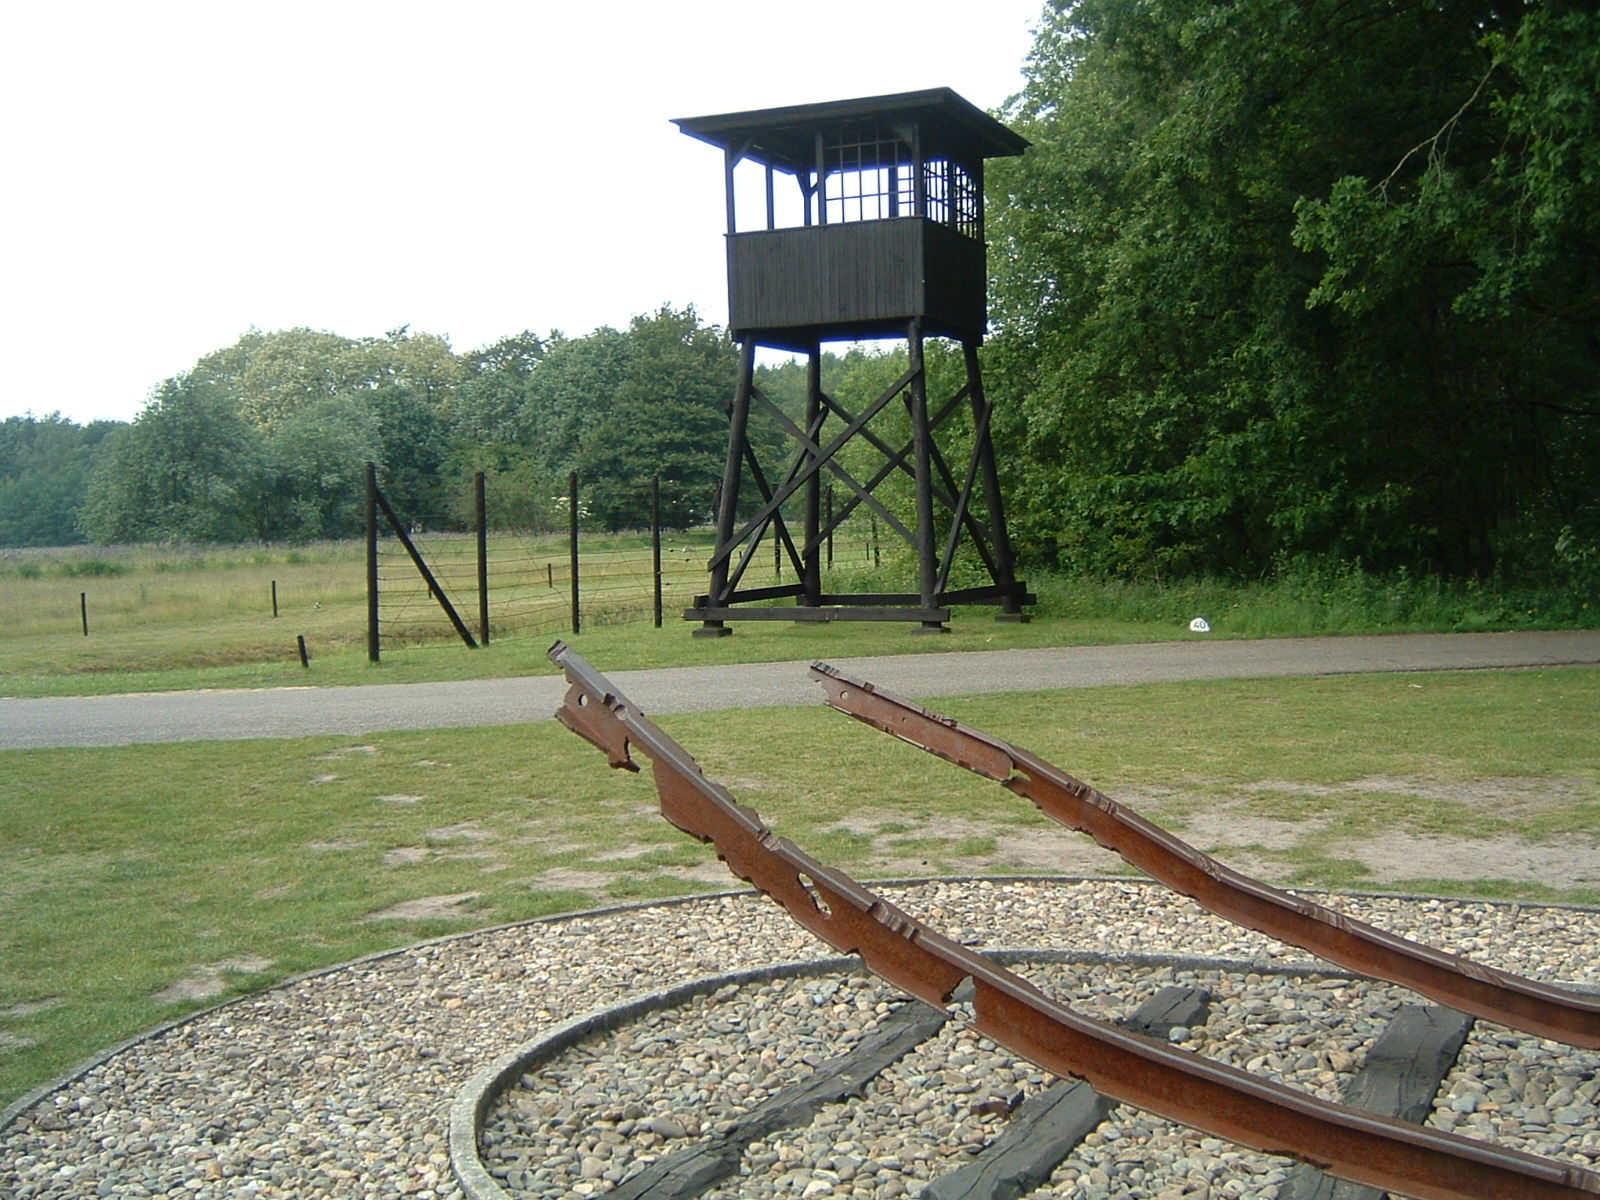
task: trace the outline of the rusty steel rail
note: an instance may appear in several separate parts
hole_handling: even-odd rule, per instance
[[[825,689],[829,706],[1000,784],[1027,799],[1060,824],[1086,834],[1153,878],[1230,921],[1307,950],[1325,960],[1411,988],[1455,1009],[1574,1046],[1600,1048],[1600,999],[1505,972],[1399,936],[1261,882],[1227,866],[1033,754],[882,691],[820,662],[810,669]]]
[[[565,672],[570,685],[557,717],[566,726],[602,750],[613,767],[636,770],[633,749],[649,758],[663,816],[681,830],[715,847],[732,872],[779,902],[796,921],[838,950],[859,954],[871,970],[919,999],[943,1009],[964,979],[974,984],[972,1029],[1058,1075],[1082,1078],[1103,1094],[1262,1151],[1293,1156],[1341,1177],[1427,1200],[1573,1200],[1600,1195],[1600,1177],[1567,1164],[1349,1109],[1075,1013],[1021,978],[939,933],[772,833],[756,813],[706,777],[690,754],[644,716],[578,655],[558,642],[549,655]]]

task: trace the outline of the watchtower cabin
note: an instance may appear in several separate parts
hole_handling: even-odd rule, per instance
[[[742,349],[707,595],[698,596],[684,619],[703,622],[695,636],[723,636],[732,620],[883,620],[912,622],[918,631],[944,632],[953,604],[997,604],[1000,619],[1025,620],[1022,607],[1035,601],[1014,575],[977,353],[987,322],[982,170],[987,158],[1021,154],[1028,142],[947,88],[678,120],[681,131],[723,149],[725,165],[730,330]],[[837,529],[863,506],[873,522],[900,536],[916,552],[916,592],[835,595],[822,589],[822,554]],[[821,346],[827,342],[904,338],[909,367],[893,385],[858,411],[847,411],[823,389]],[[804,412],[796,418],[763,393],[754,376],[758,346],[803,354],[808,363]],[[930,404],[924,345],[929,336],[960,343],[966,380],[953,396]],[[873,490],[896,475],[912,480],[915,512],[909,521],[883,504]],[[788,448],[783,462],[761,462],[751,421],[774,422]],[[768,587],[741,583],[770,535],[781,581]],[[967,544],[989,577],[988,584],[951,590],[952,571]],[[869,473],[840,461],[845,446],[869,443],[883,462]],[[877,418],[898,399],[907,413],[891,443]],[[844,492],[842,504],[824,506],[824,479]],[[781,582],[785,558],[794,582]],[[957,442],[966,461],[952,461]]]

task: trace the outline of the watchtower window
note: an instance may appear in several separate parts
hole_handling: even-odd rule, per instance
[[[949,158],[935,158],[923,162],[921,197],[918,192],[913,149],[902,136],[880,125],[823,136],[820,152],[823,170],[821,223],[830,224],[886,219],[919,214],[977,240],[982,240],[981,204],[978,183],[965,167]]]
[[[926,213],[929,219],[952,227],[969,237],[982,241],[981,211],[977,186],[971,174],[955,161],[934,159],[925,164]]]
[[[824,180],[823,188],[824,220],[827,224],[891,218],[915,212],[914,174],[909,147],[893,134],[877,128],[842,134],[826,139],[823,146]]]

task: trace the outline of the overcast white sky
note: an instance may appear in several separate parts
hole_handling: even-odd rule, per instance
[[[526,329],[580,335],[668,303],[726,322],[721,154],[679,133],[670,118],[946,86],[989,109],[1017,91],[1042,0],[693,0],[689,3],[514,0],[59,0],[8,5],[0,17],[0,338],[0,416],[59,412],[75,421],[134,418],[153,386],[248,330],[307,326],[359,338],[403,326],[447,336],[460,352]]]

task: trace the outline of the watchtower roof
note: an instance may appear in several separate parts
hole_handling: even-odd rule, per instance
[[[1030,143],[947,87],[928,90],[673,120],[682,132],[737,155],[792,174],[802,174],[816,166],[816,133],[867,123],[915,122],[919,130],[923,154],[971,162],[988,158],[1020,155]]]

